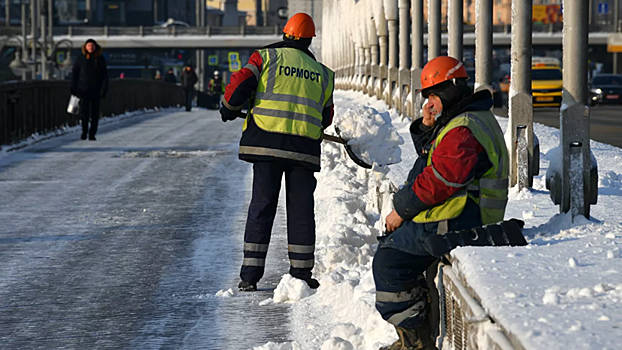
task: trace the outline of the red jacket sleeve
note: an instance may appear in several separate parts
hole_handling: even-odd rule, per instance
[[[241,109],[245,102],[251,97],[252,93],[256,90],[263,63],[261,55],[256,50],[251,56],[247,65],[240,70],[232,75],[228,85],[226,86],[223,101],[223,105],[227,108],[233,110],[237,110]]]
[[[432,161],[431,165],[426,167],[413,183],[412,189],[417,197],[426,205],[433,206],[443,202],[461,188],[461,186],[469,181],[474,177],[475,169],[481,154],[486,155],[485,150],[468,128],[464,127],[458,127],[448,132],[434,151],[432,155]]]

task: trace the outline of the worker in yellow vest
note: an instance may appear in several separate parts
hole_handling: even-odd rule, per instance
[[[244,68],[232,75],[225,91],[220,111],[223,121],[235,120],[247,102],[249,109],[244,123],[239,152],[239,159],[253,163],[253,193],[249,207],[244,240],[244,258],[241,269],[239,291],[254,291],[263,275],[273,222],[276,212],[282,177],[285,175],[288,242],[291,275],[306,282],[311,289],[319,288],[319,282],[312,277],[315,246],[314,194],[316,183],[314,172],[320,171],[320,146],[323,130],[331,124],[333,115],[333,105],[334,73],[316,60],[308,48],[315,34],[315,27],[311,16],[298,12],[285,24],[283,41],[265,47],[254,52]]]
[[[468,75],[461,61],[445,56],[432,59],[423,69],[421,78],[422,96],[428,100],[423,109],[423,117],[414,121],[409,128],[419,157],[409,175],[405,186],[394,195],[393,204],[395,209],[386,217],[386,229],[389,234],[380,238],[379,246],[373,261],[373,273],[376,286],[376,307],[384,319],[396,327],[399,338],[395,343],[382,349],[398,350],[413,349],[435,349],[433,326],[430,322],[430,295],[422,273],[437,260],[426,248],[424,243],[427,237],[452,231],[465,230],[503,220],[507,202],[508,188],[508,153],[500,126],[491,111],[493,100],[489,90],[484,90],[473,94],[466,82]]]

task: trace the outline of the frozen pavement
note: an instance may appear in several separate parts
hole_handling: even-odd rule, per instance
[[[257,305],[272,296],[271,290],[288,269],[284,216],[280,208],[268,260],[268,273],[260,285],[263,291],[231,297],[217,296],[218,291],[236,287],[242,257],[243,233],[251,187],[251,166],[237,159],[237,145],[241,131],[241,122],[222,123],[217,112],[196,111],[192,113],[148,113],[101,125],[97,142],[79,140],[78,130],[34,144],[15,152],[0,153],[0,307],[0,349],[245,349],[271,341],[290,341],[289,306],[285,304]]]

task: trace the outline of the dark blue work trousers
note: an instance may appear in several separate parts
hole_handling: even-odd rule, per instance
[[[283,174],[285,174],[287,223],[288,251],[290,262],[290,274],[294,277],[305,280],[310,279],[314,261],[315,233],[314,206],[314,193],[317,183],[313,171],[285,162],[255,162],[253,166],[254,177],[252,198],[249,207],[245,232],[244,259],[240,275],[241,279],[248,282],[255,283],[261,279],[265,270],[265,261],[278,202]]]

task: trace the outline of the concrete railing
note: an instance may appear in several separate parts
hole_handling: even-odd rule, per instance
[[[525,350],[518,340],[499,325],[482,307],[475,293],[469,288],[464,279],[454,273],[451,266],[446,264],[440,264],[438,272],[438,288],[440,296],[440,314],[441,318],[439,343],[442,350]]]

